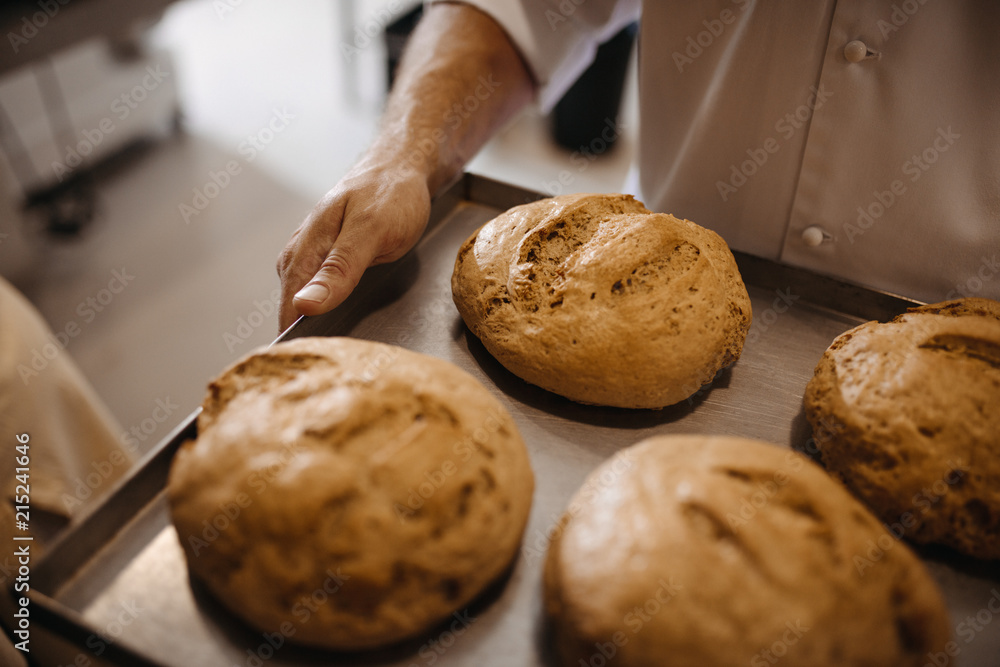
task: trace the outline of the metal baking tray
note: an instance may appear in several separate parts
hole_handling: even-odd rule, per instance
[[[506,576],[454,618],[419,638],[381,651],[346,654],[304,649],[276,636],[268,637],[242,624],[189,578],[182,553],[169,519],[163,489],[176,447],[196,434],[196,412],[152,451],[110,497],[64,535],[32,574],[33,621],[69,641],[77,650],[67,660],[101,650],[100,659],[127,666],[273,665],[526,666],[553,664],[542,615],[541,573],[548,533],[589,471],[621,449],[655,433],[736,434],[803,450],[811,434],[801,408],[802,393],[822,353],[838,334],[866,319],[888,319],[915,303],[744,254],[736,254],[753,305],[753,325],[740,360],[689,400],[659,411],[637,411],[579,405],[523,382],[498,364],[464,325],[451,300],[450,279],[457,250],[471,232],[503,210],[543,195],[467,174],[436,199],[427,232],[415,249],[399,262],[371,269],[350,299],[332,314],[300,320],[283,338],[313,335],[343,335],[395,344],[454,362],[480,380],[512,413],[529,447],[536,478],[534,501],[521,552]],[[937,547],[917,550],[944,592],[951,615],[957,660],[945,655],[927,657],[927,664],[999,665],[1000,654],[1000,575],[996,562],[980,562]]]

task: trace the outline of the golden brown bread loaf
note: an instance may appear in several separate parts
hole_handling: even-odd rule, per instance
[[[909,313],[939,314],[944,315],[959,316],[972,315],[988,317],[1000,321],[1000,303],[991,299],[973,297],[956,299],[907,309]]]
[[[750,302],[731,251],[718,235],[691,222],[651,212],[629,195],[565,195],[513,208],[483,226],[464,243],[458,254],[452,280],[454,301],[468,327],[507,369],[529,382],[579,402],[633,408],[659,408],[687,398],[739,357],[751,320]]]
[[[531,505],[533,477],[526,449],[508,412],[477,380],[447,362],[391,346],[344,338],[303,338],[252,353],[226,370],[212,383],[199,420],[199,438],[182,446],[172,466],[168,487],[172,517],[190,569],[228,608],[264,632],[282,632],[291,640],[334,649],[361,649],[388,643],[421,633],[462,607],[505,571],[516,553]]]
[[[916,543],[942,543],[978,558],[1000,558],[1000,319],[1000,303],[984,299],[963,299],[915,308],[889,323],[867,322],[839,336],[823,355],[803,399],[823,464],[887,523]]]
[[[593,472],[570,503],[548,551],[544,575],[545,603],[561,665],[613,664],[620,667],[734,665],[836,666],[851,665],[923,666],[929,651],[939,651],[948,642],[950,621],[940,593],[928,572],[906,545],[893,539],[865,508],[817,466],[795,452],[761,442],[732,437],[662,436],[651,438],[623,451],[630,466],[612,458]]]

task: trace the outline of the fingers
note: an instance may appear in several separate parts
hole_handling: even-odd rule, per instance
[[[371,235],[367,236],[368,241],[353,238],[348,234],[344,234],[330,251],[317,272],[307,284],[294,295],[292,305],[297,312],[304,315],[316,315],[324,313],[341,304],[350,294],[357,285],[364,271],[375,259],[377,249],[373,244]]]
[[[279,324],[283,331],[301,315],[320,315],[340,305],[352,292],[369,266],[398,259],[416,243],[426,225],[430,210],[430,196],[425,179],[395,171],[375,175],[363,174],[339,185],[316,209],[293,236],[279,259],[278,270],[282,283],[282,299]]]
[[[328,254],[335,244],[341,228],[342,208],[327,202],[321,202],[294,233],[279,257],[277,269],[281,282],[281,296],[279,310],[279,330],[284,332],[300,315],[294,305],[294,295],[305,287],[320,269]]]
[[[292,258],[287,260],[289,271],[293,276],[283,274],[283,290],[279,324],[282,331],[292,324],[301,314],[309,316],[322,314],[338,306],[349,296],[360,280],[365,269],[374,262],[377,250],[377,243],[371,234],[366,237],[344,233],[320,260],[295,260],[296,250],[299,257],[314,256],[313,252],[329,245],[320,244],[310,247],[310,235],[305,234],[301,236],[298,247],[292,251]]]

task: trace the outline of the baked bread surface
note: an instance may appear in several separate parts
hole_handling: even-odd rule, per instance
[[[805,392],[804,403],[824,465],[887,523],[903,526],[905,537],[919,543],[942,543],[977,558],[1000,559],[1000,303],[985,299],[961,299],[916,308],[888,323],[867,322],[837,337],[823,356]]]
[[[783,664],[788,666],[897,665],[923,666],[929,651],[940,651],[949,639],[950,622],[938,587],[909,548],[886,533],[874,516],[820,468],[797,453],[761,442],[732,437],[658,436],[627,448],[595,470],[570,502],[551,543],[544,571],[545,605],[561,665],[599,664],[598,655],[621,667]]]
[[[512,208],[475,232],[459,250],[452,280],[453,299],[467,326],[506,368],[527,381],[578,402],[632,408],[659,408],[686,399],[739,357],[751,320],[750,301],[731,252],[720,236],[689,221],[651,212],[629,195],[582,194],[561,196]]]
[[[461,608],[504,572],[516,554],[532,500],[533,476],[526,449],[508,412],[477,380],[447,362],[391,346],[344,338],[304,338],[262,349],[235,363],[211,383],[199,420],[199,437],[181,446],[167,483],[171,514],[190,569],[225,606],[263,632],[281,632],[290,626],[289,640],[334,649],[365,649],[420,634]]]

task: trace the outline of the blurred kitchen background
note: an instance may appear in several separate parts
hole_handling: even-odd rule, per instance
[[[190,0],[179,2],[108,0],[39,0],[0,3],[4,42],[0,47],[0,273],[16,284],[38,308],[79,366],[125,429],[138,435],[145,450],[154,445],[201,402],[206,382],[229,362],[276,337],[276,257],[314,203],[340,178],[371,141],[386,93],[390,57],[417,3],[394,0]],[[636,103],[631,59],[613,148],[600,155],[603,141],[573,151],[575,136],[554,141],[553,120],[531,107],[494,139],[467,169],[542,192],[616,191],[624,184],[634,149]],[[590,109],[585,97],[568,102],[570,120]]]

